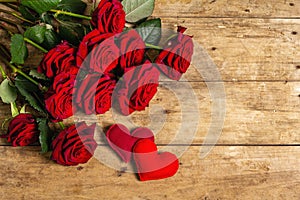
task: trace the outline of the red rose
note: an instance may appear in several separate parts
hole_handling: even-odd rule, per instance
[[[120,55],[120,51],[119,47],[116,46],[115,41],[115,37],[111,37],[106,39],[100,44],[94,48],[86,59],[86,61],[89,65],[90,69],[89,71],[98,72],[96,73],[105,74],[112,76],[112,71],[116,69],[118,66],[118,62]]]
[[[9,124],[8,131],[6,135],[0,136],[3,138],[7,138],[9,143],[10,141],[14,147],[19,146],[26,146],[33,143],[37,142],[39,138],[39,133],[38,126],[34,117],[30,114],[20,114],[13,118],[12,120]]]
[[[76,65],[79,67],[81,67],[85,59],[92,50],[95,46],[96,47],[102,42],[106,39],[111,37],[115,35],[112,33],[100,33],[99,30],[95,29],[86,35],[84,37],[81,43],[80,43],[76,57]],[[86,67],[89,68],[89,67],[90,66]]]
[[[53,122],[61,121],[73,115],[72,101],[72,97],[73,91],[76,75],[65,73],[61,73],[54,78],[54,82],[53,83],[49,89],[45,94],[45,106],[47,110],[51,115],[53,118]]]
[[[125,13],[123,9],[123,7],[119,0],[101,0],[98,6],[93,13],[92,16],[91,24],[95,27],[102,33],[121,33],[125,25]]]
[[[84,80],[76,86],[76,94],[75,98],[79,108],[81,108],[86,114],[90,114],[94,113],[98,114],[102,114],[109,110],[111,106],[111,96],[116,84],[115,80],[110,79],[110,77],[106,75],[101,76],[100,74],[88,74]]]
[[[72,47],[65,41],[49,51],[44,57],[38,67],[38,72],[43,73],[49,78],[54,78],[54,76],[62,72],[66,72],[70,73],[75,74],[77,73],[78,69],[75,62],[76,49]]]
[[[137,66],[141,64],[144,58],[145,50],[145,43],[136,30],[130,30],[130,31],[122,33],[117,36],[117,45],[120,49],[120,66],[125,73],[127,68],[134,66]]]
[[[187,29],[183,27],[178,27],[178,32],[179,32],[177,36],[168,41],[168,43],[161,52],[157,58],[155,62],[156,63],[158,64],[158,68],[168,77],[174,80],[178,80],[180,79],[182,74],[185,73],[190,65],[191,60],[193,53],[193,42],[190,36],[182,34]]]
[[[70,126],[70,127],[65,129],[53,140],[52,145],[53,151],[51,157],[52,161],[53,160],[59,164],[67,166],[80,164],[81,163],[86,163],[93,156],[94,152],[97,147],[97,143],[94,139],[94,135],[95,125],[87,126],[84,121],[78,124]]]
[[[116,91],[117,96],[113,98],[115,99],[118,103],[121,114],[128,115],[132,113],[132,112],[136,110],[140,111],[145,109],[157,91],[159,76],[159,71],[148,61],[140,67],[134,67],[126,73],[124,75],[121,80],[118,84]]]

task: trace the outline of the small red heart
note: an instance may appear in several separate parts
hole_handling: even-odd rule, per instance
[[[148,139],[139,139],[133,149],[133,155],[137,168],[139,177],[141,181],[154,180],[166,178],[170,177],[176,174],[179,167],[179,162],[176,156],[169,152],[157,153],[157,147],[154,142]]]
[[[154,136],[151,130],[146,128],[137,128],[137,129],[133,131],[133,135],[130,135],[130,131],[124,125],[120,124],[113,124],[109,129],[106,134],[106,136],[108,143],[113,150],[121,157],[123,161],[127,163],[130,161],[133,147],[137,141],[141,138],[147,138],[151,140],[152,141],[154,141]]]

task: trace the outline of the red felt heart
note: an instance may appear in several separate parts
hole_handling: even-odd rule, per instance
[[[106,134],[106,136],[108,143],[111,147],[122,159],[126,163],[130,161],[134,144],[141,138],[147,138],[151,140],[152,141],[154,141],[154,136],[151,130],[146,128],[137,128],[137,129],[133,131],[133,136],[131,136],[129,130],[124,125],[120,124],[113,124],[109,129]]]
[[[177,157],[173,154],[169,152],[158,153],[157,148],[154,142],[148,139],[139,139],[133,149],[133,155],[137,168],[139,177],[141,181],[154,180],[166,178],[170,177],[175,175],[179,167],[179,163]]]

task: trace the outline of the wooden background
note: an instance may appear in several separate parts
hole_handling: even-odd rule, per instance
[[[13,148],[2,139],[0,149],[0,195],[2,199],[170,199],[300,199],[300,82],[300,2],[295,0],[271,0],[267,1],[257,0],[157,0],[154,15],[162,18],[163,28],[174,28],[174,24],[188,27],[188,32],[208,52],[217,66],[223,79],[226,93],[226,117],[222,135],[211,153],[204,159],[199,159],[199,151],[211,122],[211,101],[205,84],[193,66],[188,71],[185,77],[189,81],[197,95],[201,115],[198,129],[193,143],[180,159],[180,168],[176,176],[164,180],[145,182],[138,181],[134,173],[122,173],[121,167],[125,165],[120,163],[120,170],[111,169],[94,158],[87,164],[76,167],[64,167],[54,163],[40,153],[40,147]],[[162,105],[166,111],[166,123],[155,137],[160,149],[172,139],[180,121],[180,108],[173,94],[161,86],[158,94],[151,103],[150,109],[132,116],[133,121],[146,127],[149,123],[149,110],[156,104]],[[10,114],[9,107],[0,103],[0,115],[1,121]],[[112,124],[110,113],[100,117],[100,125]],[[30,61],[36,64],[36,58]]]

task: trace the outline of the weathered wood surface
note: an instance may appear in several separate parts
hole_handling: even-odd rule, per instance
[[[224,82],[226,97],[226,116],[223,131],[218,144],[300,144],[300,136],[299,132],[300,122],[300,101],[298,95],[300,86],[300,82],[262,82]],[[193,139],[193,144],[201,144],[205,137],[210,126],[216,127],[218,124],[211,120],[211,104],[212,100],[205,83],[200,82],[180,83],[162,82],[157,94],[150,104],[146,111],[133,113],[130,117],[136,126],[147,126],[153,130],[156,134],[156,140],[158,143],[167,144],[174,138],[181,126],[189,126],[190,121],[182,118],[183,113],[187,113],[190,117],[197,115],[200,117],[198,130]],[[111,111],[104,115],[100,115],[98,122],[101,127],[107,126],[117,122],[122,123],[119,118],[113,115]],[[187,98],[180,102],[177,96],[184,96],[186,83],[191,86],[195,95],[198,100],[199,109],[195,108],[196,104]],[[1,122],[10,115],[9,106],[2,105],[0,109],[1,115]],[[91,117],[87,116],[82,119],[89,121]],[[181,144],[186,142],[180,140],[175,142]],[[167,88],[167,86],[173,86],[173,91]],[[1,138],[1,144],[5,144],[5,140]],[[183,110],[183,104],[186,104],[186,110]],[[157,108],[158,104],[161,108]]]
[[[146,182],[139,182],[134,174],[119,172],[100,163],[95,158],[81,167],[61,167],[39,153],[40,147],[15,148],[9,147],[5,140],[0,139],[0,194],[2,199],[168,199],[300,199],[300,133],[299,129],[300,109],[300,3],[296,1],[274,0],[270,1],[208,0],[181,0],[177,1],[157,0],[154,15],[156,17],[162,17],[163,27],[169,29],[175,29],[175,24],[188,27],[187,33],[194,36],[195,41],[201,45],[211,57],[218,69],[223,80],[226,94],[226,116],[222,135],[211,153],[204,160],[199,158],[200,147],[210,125],[215,126],[215,122],[211,122],[211,110],[212,100],[203,78],[197,71],[196,66],[192,66],[184,77],[192,87],[198,100],[199,108],[190,113],[190,117],[200,113],[198,130],[193,140],[193,146],[189,148],[179,160],[182,164],[176,176],[166,180]],[[155,130],[157,144],[168,144],[174,137],[181,124],[181,105],[173,92],[165,88],[171,82],[163,80],[157,94],[146,111],[133,114],[131,118],[136,125],[147,126]],[[104,127],[113,123],[112,111],[99,117],[99,124]],[[0,103],[0,122],[10,114],[9,107]],[[29,66],[36,66],[41,55],[38,51],[30,55]],[[204,77],[213,84],[222,81],[214,77]],[[175,153],[183,142],[179,142],[171,150]],[[0,31],[0,42],[9,42]],[[178,84],[179,93],[184,92],[184,87]],[[103,144],[103,135],[97,139]],[[187,108],[193,109],[191,102]],[[101,146],[99,150],[106,148]],[[125,165],[120,163],[120,167]]]
[[[200,18],[205,18],[209,17],[214,18],[228,17],[241,18],[299,18],[300,14],[299,1],[295,0],[288,1],[284,0],[274,0],[264,1],[260,0],[246,1],[241,1],[233,0],[231,1],[225,0],[170,0],[172,1],[165,0],[157,0],[156,3],[155,11],[154,15],[162,17],[170,17],[177,18],[181,17]]]
[[[179,171],[175,177],[163,180],[146,182],[139,182],[134,174],[128,173],[120,173],[108,167],[93,159],[87,164],[80,167],[64,167],[56,164],[39,154],[39,148],[20,148],[0,147],[1,156],[0,161],[1,176],[0,181],[1,188],[0,192],[1,198],[8,199],[160,199],[189,199],[193,200],[206,199],[253,199],[257,198],[268,199],[300,199],[300,173],[299,169],[300,161],[300,147],[282,147],[215,147],[209,156],[204,159],[198,159],[199,147],[191,147],[180,159],[181,164]]]

